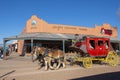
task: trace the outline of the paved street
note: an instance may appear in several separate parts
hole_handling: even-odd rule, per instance
[[[43,68],[40,70],[37,69],[37,62],[33,62],[31,61],[31,57],[29,55],[22,57],[21,58],[18,54],[14,53],[8,57],[7,56],[7,60],[0,61],[0,80],[120,80],[120,63],[118,66],[114,67],[112,67],[108,65],[102,64],[104,65],[94,64],[91,69],[86,69],[82,67],[77,65],[73,66],[72,66],[66,65],[68,66],[64,69],[62,68],[58,70],[52,70],[44,71],[44,68]]]

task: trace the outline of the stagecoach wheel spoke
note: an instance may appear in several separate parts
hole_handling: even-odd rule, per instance
[[[106,56],[106,61],[109,65],[114,66],[116,66],[118,63],[118,56],[114,51],[110,51],[108,54],[107,58]]]
[[[83,59],[83,66],[86,68],[90,68],[92,65],[92,59],[88,57],[84,58]]]

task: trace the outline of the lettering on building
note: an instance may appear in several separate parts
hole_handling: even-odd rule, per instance
[[[63,29],[63,26],[53,26],[53,29],[57,29],[58,30]]]
[[[71,29],[76,30],[78,28],[70,27],[65,27],[65,29]]]
[[[83,30],[86,31],[88,29],[83,28],[79,28],[79,30]]]

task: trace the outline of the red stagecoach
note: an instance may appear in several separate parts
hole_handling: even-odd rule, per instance
[[[72,63],[77,61],[82,62],[84,67],[87,68],[91,67],[92,66],[92,62],[95,61],[102,61],[107,63],[111,65],[112,66],[116,66],[118,63],[118,56],[112,48],[110,44],[110,39],[108,38],[102,37],[98,37],[88,36],[86,37],[86,36],[84,37],[75,43],[73,47],[72,45],[70,48],[71,49],[75,52],[77,53],[74,57],[73,59],[72,57]]]

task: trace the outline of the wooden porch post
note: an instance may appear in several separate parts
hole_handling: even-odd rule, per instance
[[[31,39],[31,52],[33,48],[33,39]]]
[[[63,51],[65,54],[65,40],[63,40]]]
[[[8,41],[4,40],[3,41],[3,59],[6,60],[6,42]]]

